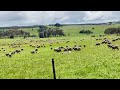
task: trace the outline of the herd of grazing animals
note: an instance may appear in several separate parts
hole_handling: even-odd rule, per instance
[[[81,51],[83,47],[84,49],[86,46],[85,44],[81,45],[77,45],[78,42],[74,41],[73,42],[75,45],[74,44],[72,48],[71,46],[70,48],[69,43],[73,41],[67,40],[65,42],[65,40],[61,42],[68,45],[65,46],[60,46],[56,48],[54,48],[54,44],[57,43],[58,45],[62,43],[60,42],[57,40],[58,41],[49,42],[49,40],[44,41],[45,42],[49,43],[48,47],[46,43],[43,44],[42,45],[39,41],[38,39],[38,41],[32,40],[28,41],[30,42],[18,43],[14,43],[16,42],[7,45],[9,45],[9,48],[18,48],[14,50],[9,52],[10,53],[6,53],[5,56],[10,57],[14,56],[13,55],[22,53],[22,52],[24,49],[20,47],[24,47],[24,45],[28,44],[29,46],[30,47],[34,49],[29,51],[31,52],[29,53],[33,54],[38,53],[39,49],[41,48],[45,49],[46,47],[50,48],[51,51],[60,52],[66,52]],[[112,44],[116,41],[120,40],[120,38],[113,39],[112,37],[112,40],[106,39],[108,38],[103,38],[103,39],[101,38],[96,38],[96,36],[94,35],[90,36],[96,40],[96,41],[100,41],[96,43],[95,46],[100,46],[104,44],[108,46],[108,48],[111,48],[113,50],[119,50],[119,49],[118,45],[117,45]],[[7,52],[7,49],[3,48],[2,47],[0,51]],[[78,40],[80,41],[84,41],[86,39],[80,39],[82,40]],[[101,37],[103,35],[99,36]],[[42,43],[44,42],[42,40]],[[89,47],[88,45],[87,47]]]
[[[96,43],[96,47],[97,46],[101,44],[107,44],[108,48],[111,48],[113,50],[117,49],[118,51],[119,49],[118,45],[115,45],[111,43],[119,40],[120,40],[120,38],[114,39],[111,41],[106,38],[104,38],[104,40],[100,43]]]

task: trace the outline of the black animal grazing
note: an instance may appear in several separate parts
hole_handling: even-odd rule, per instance
[[[73,47],[74,50],[79,51],[81,50],[81,48],[76,46],[77,47]]]
[[[9,53],[6,53],[8,54],[4,54],[7,56],[9,56]]]
[[[19,50],[14,51],[17,53],[18,53],[22,52]]]
[[[54,50],[54,51],[59,52],[61,52],[62,51],[60,47],[55,49]]]
[[[12,55],[10,54],[7,56],[12,57]]]
[[[37,46],[37,48],[40,48],[40,46]]]
[[[31,51],[31,54],[38,53],[35,51]]]
[[[83,46],[86,47],[86,45]]]
[[[8,53],[4,55],[7,55],[5,56],[12,57],[12,55]]]
[[[35,51],[38,51],[38,49],[35,49]]]
[[[116,39],[112,40],[113,42],[117,40],[114,40]]]
[[[95,35],[90,36],[93,37],[95,37]]]
[[[109,47],[107,48],[112,48],[112,45],[110,44],[106,45]]]
[[[119,50],[118,46],[112,46],[112,49],[115,50],[115,49]]]
[[[96,46],[100,45],[100,43],[96,43]]]

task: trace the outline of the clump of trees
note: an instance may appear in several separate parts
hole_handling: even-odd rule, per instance
[[[92,31],[88,30],[82,30],[78,33],[89,34],[94,33]]]
[[[119,27],[117,28],[109,28],[105,29],[104,33],[107,34],[120,34],[120,28]]]
[[[40,38],[44,38],[54,36],[52,37],[61,36],[65,36],[65,35],[62,29],[57,28],[59,27],[54,28],[42,27],[40,27],[39,31],[38,29],[39,35]]]
[[[55,26],[57,27],[61,27],[62,25],[58,23],[56,23]]]
[[[1,32],[3,31],[0,32],[0,37],[8,37],[11,38],[24,36],[23,37],[25,36],[28,37],[30,36],[30,33],[28,32],[26,32],[22,30],[12,29],[14,30],[9,30],[5,31]]]

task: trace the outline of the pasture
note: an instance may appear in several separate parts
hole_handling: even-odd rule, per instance
[[[3,79],[53,79],[52,65],[51,61],[54,57],[56,73],[56,78],[59,79],[116,79],[120,78],[120,50],[113,50],[110,48],[108,48],[107,44],[101,44],[98,46],[96,46],[96,43],[100,43],[106,38],[112,42],[112,44],[118,45],[119,49],[120,47],[120,40],[118,40],[114,42],[111,40],[116,39],[120,37],[120,36],[112,35],[106,35],[103,37],[98,36],[104,34],[104,30],[109,27],[117,27],[120,25],[98,25],[94,26],[90,25],[86,26],[81,26],[73,25],[75,26],[70,25],[72,26],[65,26],[61,27],[64,31],[67,36],[59,37],[41,38],[35,37],[37,38],[28,38],[24,39],[21,37],[17,37],[13,39],[9,39],[5,38],[6,39],[0,39],[0,78]],[[65,47],[67,46],[72,47],[75,45],[81,45],[81,50],[79,51],[72,50],[71,52],[55,52],[54,49],[58,47]],[[87,35],[85,34],[79,34],[79,31],[83,29],[89,29],[95,33]],[[16,50],[20,50],[20,53],[16,53],[10,57],[6,56],[6,53],[10,53]],[[22,29],[37,35],[37,28],[33,29],[35,30],[27,29]],[[37,46],[41,47],[36,49],[38,49],[37,53],[31,53],[31,51],[35,50]],[[10,47],[9,48],[10,44],[14,44],[15,47]],[[94,27],[95,29],[93,30],[90,28]],[[95,35],[95,38],[90,36]],[[97,39],[102,39],[100,40],[95,40]],[[65,42],[70,41],[67,43]],[[70,36],[67,35],[70,34]],[[86,45],[86,47],[83,46]]]

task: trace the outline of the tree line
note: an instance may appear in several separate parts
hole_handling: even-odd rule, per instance
[[[61,36],[65,36],[65,35],[62,29],[58,28],[59,27],[53,28],[49,28],[45,26],[41,26],[38,28],[41,28],[37,31],[39,32],[39,37],[42,38],[52,37]]]
[[[13,30],[1,31],[0,32],[0,37],[12,37],[12,38],[16,36],[17,37],[25,36],[23,37],[28,36],[30,36],[30,32],[26,32],[22,30],[12,29]]]

